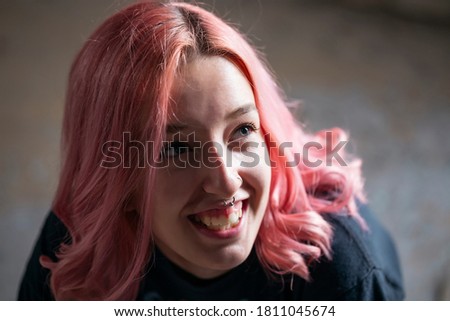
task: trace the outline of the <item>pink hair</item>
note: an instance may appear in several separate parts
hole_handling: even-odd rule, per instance
[[[286,165],[308,142],[329,143],[324,138],[325,132],[312,135],[305,133],[290,113],[279,89],[258,54],[238,32],[211,13],[192,5],[181,3],[162,4],[150,1],[127,7],[104,22],[88,40],[75,59],[70,73],[62,136],[63,164],[53,209],[68,229],[71,237],[69,242],[62,244],[58,252],[58,262],[53,262],[47,257],[41,257],[41,264],[51,270],[51,287],[56,299],[107,300],[130,300],[136,298],[141,280],[148,269],[153,247],[151,220],[148,216],[153,190],[154,168],[123,167],[107,169],[100,166],[103,158],[101,147],[107,141],[121,141],[123,132],[131,132],[133,141],[154,141],[151,155],[159,155],[164,134],[173,79],[183,64],[199,55],[219,55],[228,59],[239,67],[252,85],[261,120],[261,126],[270,147],[270,159],[274,164],[272,171],[271,198],[255,245],[260,262],[269,270],[278,273],[294,273],[304,278],[309,279],[308,264],[323,257],[331,257],[331,226],[321,217],[326,213],[344,211],[360,219],[354,200],[363,198],[360,160],[347,161],[347,166],[334,162],[316,167],[307,166],[302,162],[295,166]],[[135,149],[123,147],[123,159],[137,160]],[[332,129],[334,144],[348,138],[340,129]],[[278,148],[282,142],[292,142],[295,146],[281,154]],[[324,161],[327,157],[325,149],[316,149],[314,158]]]

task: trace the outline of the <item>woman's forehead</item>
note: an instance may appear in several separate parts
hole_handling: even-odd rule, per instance
[[[187,64],[175,79],[171,95],[170,113],[171,117],[177,119],[182,122],[186,119],[196,119],[204,117],[212,117],[215,115],[225,118],[228,114],[237,113],[241,110],[256,109],[254,96],[250,83],[240,70],[233,63],[222,57],[203,57],[194,60]]]

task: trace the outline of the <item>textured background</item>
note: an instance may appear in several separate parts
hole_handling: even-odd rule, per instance
[[[394,236],[401,256],[408,300],[450,299],[450,125],[450,2],[446,0],[423,0],[271,1],[218,1],[203,1],[221,16],[237,24],[266,55],[289,97],[304,101],[298,115],[310,130],[339,126],[351,133],[354,151],[363,158],[367,189],[371,206]],[[22,0],[18,1],[0,1],[0,280],[0,300],[13,300],[23,268],[44,217],[48,211],[57,181],[59,151],[58,147],[66,80],[69,67],[76,52],[93,29],[108,16],[130,1],[95,0],[91,1]]]

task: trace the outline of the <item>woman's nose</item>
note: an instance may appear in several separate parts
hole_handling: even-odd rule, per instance
[[[233,159],[231,151],[219,152],[218,148],[214,146],[215,147],[210,148],[207,159],[203,165],[204,177],[202,183],[203,190],[207,193],[217,195],[222,198],[230,198],[234,196],[241,186],[243,181],[238,172],[235,162]]]

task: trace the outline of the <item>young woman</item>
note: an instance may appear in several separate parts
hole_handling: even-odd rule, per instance
[[[280,90],[259,56],[242,35],[214,15],[196,6],[183,3],[161,3],[149,1],[125,8],[104,22],[88,40],[76,58],[70,73],[63,129],[63,165],[54,203],[28,264],[19,292],[19,300],[131,300],[136,299],[191,300],[328,300],[403,299],[401,275],[395,249],[389,236],[364,206],[360,161],[349,157],[338,147],[347,137],[339,128],[312,134],[305,133],[289,112]]]

